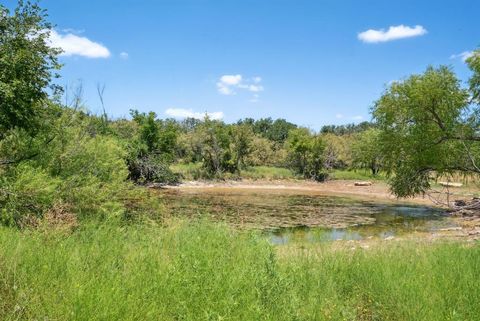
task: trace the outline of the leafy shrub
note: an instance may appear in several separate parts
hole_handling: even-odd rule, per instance
[[[0,178],[0,223],[7,225],[23,225],[30,221],[42,216],[44,212],[54,204],[57,198],[57,191],[61,183],[60,179],[52,177],[43,169],[35,168],[28,164],[24,164],[19,166]]]
[[[99,218],[115,217],[120,218],[126,216],[124,193],[132,194],[137,191],[127,179],[129,173],[125,159],[127,154],[124,147],[114,136],[89,135],[90,119],[83,114],[64,108],[61,115],[45,133],[39,133],[36,138],[13,131],[5,137],[16,137],[0,141],[0,156],[9,151],[16,151],[15,158],[21,161],[4,167],[0,184],[0,201],[2,223],[22,226],[26,220],[42,218],[47,212],[51,213],[56,208],[66,209],[78,218],[94,217]],[[145,198],[138,198],[137,202],[145,201]],[[27,147],[39,145],[32,150]]]

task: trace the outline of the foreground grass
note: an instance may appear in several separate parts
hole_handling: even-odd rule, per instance
[[[366,250],[334,249],[330,244],[307,250],[296,250],[291,254],[278,256],[275,249],[261,237],[255,234],[234,232],[222,226],[205,223],[192,224],[172,224],[168,227],[114,227],[110,226],[84,227],[70,235],[52,232],[29,231],[25,232],[0,228],[0,320],[7,320],[468,320],[477,320],[480,313],[480,247],[457,244],[420,245],[408,244],[381,246]]]

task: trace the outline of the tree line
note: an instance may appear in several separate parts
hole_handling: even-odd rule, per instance
[[[131,118],[108,121],[109,134],[123,141],[130,152],[127,161],[131,179],[138,183],[173,183],[181,177],[170,171],[169,165],[177,163],[184,164],[198,163],[202,165],[196,176],[203,179],[222,178],[226,174],[240,176],[242,171],[252,166],[271,166],[289,168],[300,177],[321,181],[325,180],[332,169],[368,168],[374,176],[380,171],[381,161],[376,142],[378,132],[371,123],[362,123],[362,127],[353,125],[335,127],[346,129],[345,134],[326,132],[315,132],[307,128],[301,127],[282,119],[263,118],[256,120],[249,118],[240,120],[232,125],[219,120],[212,120],[207,116],[202,120],[190,118],[184,120],[166,119],[159,119],[154,112],[142,113],[136,110],[131,110]]]

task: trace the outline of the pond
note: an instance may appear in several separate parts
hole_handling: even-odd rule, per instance
[[[380,203],[376,200],[360,200],[352,198],[284,190],[252,190],[237,188],[207,188],[203,189],[168,189],[159,192],[164,201],[167,211],[173,216],[198,217],[207,217],[216,221],[220,221],[239,228],[260,229],[276,244],[282,244],[299,241],[316,242],[332,240],[358,240],[375,237],[384,238],[415,232],[429,232],[455,226],[441,210],[429,207],[416,206],[393,202]]]

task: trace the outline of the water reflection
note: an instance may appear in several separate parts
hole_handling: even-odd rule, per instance
[[[406,227],[402,228],[394,228],[387,226],[380,226],[377,228],[372,228],[369,226],[362,226],[344,229],[315,227],[314,228],[302,227],[282,228],[274,230],[269,230],[265,231],[266,235],[273,244],[277,244],[279,245],[291,243],[312,243],[342,240],[360,240],[372,238],[376,238],[385,239],[390,237],[402,235],[416,231],[422,231],[418,229],[410,229]],[[434,230],[441,227],[435,227]],[[431,231],[433,230],[425,229]]]

